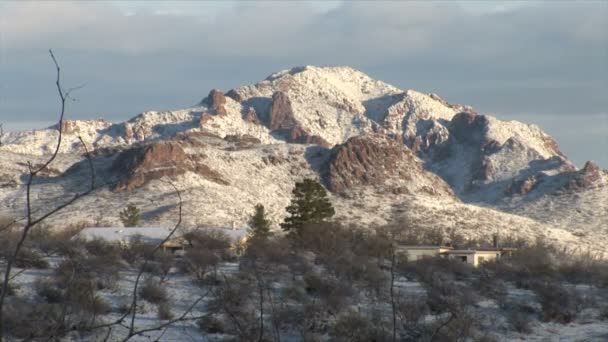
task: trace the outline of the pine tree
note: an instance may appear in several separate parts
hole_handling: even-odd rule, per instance
[[[122,222],[124,227],[136,227],[139,223],[141,217],[139,209],[133,204],[128,204],[126,208],[122,211],[120,213],[120,219]]]
[[[284,222],[281,226],[285,232],[299,234],[303,226],[310,223],[318,223],[323,222],[332,217],[336,213],[327,196],[325,188],[318,182],[312,179],[305,179],[301,182],[297,182],[292,193],[293,195],[291,203],[286,209],[289,216],[285,218]]]
[[[250,228],[248,230],[249,239],[264,239],[268,238],[271,234],[270,228],[271,222],[267,219],[265,209],[262,204],[257,204],[255,207],[255,213],[250,217],[249,224]]]

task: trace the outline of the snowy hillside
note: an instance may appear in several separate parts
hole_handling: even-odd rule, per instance
[[[64,135],[58,159],[34,186],[35,206],[42,209],[57,203],[57,197],[67,197],[85,185],[88,174],[79,137],[94,151],[98,179],[108,184],[73,208],[56,216],[55,221],[102,220],[115,224],[119,210],[131,201],[143,209],[145,222],[164,225],[174,219],[174,199],[163,178],[172,179],[184,193],[186,224],[244,225],[255,203],[264,203],[276,224],[282,219],[294,182],[306,177],[318,178],[330,189],[341,220],[371,225],[397,223],[406,211],[419,222],[447,229],[458,229],[474,237],[499,230],[529,238],[543,235],[554,240],[596,249],[606,242],[608,185],[608,172],[590,164],[579,170],[561,153],[555,141],[538,127],[514,121],[504,121],[476,112],[472,107],[448,103],[437,95],[399,89],[348,67],[322,67],[306,66],[280,71],[255,84],[238,87],[226,92],[212,90],[197,106],[171,111],[142,113],[123,123],[111,123],[104,120],[66,120],[61,128]],[[44,129],[7,133],[0,147],[0,214],[22,216],[24,203],[23,183],[28,161],[39,163],[54,150],[59,128],[55,126]]]

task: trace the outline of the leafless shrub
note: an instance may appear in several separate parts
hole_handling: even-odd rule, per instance
[[[160,320],[170,320],[174,318],[174,316],[172,312],[171,311],[171,306],[166,302],[161,302],[157,307],[157,312],[159,321]]]
[[[499,278],[482,268],[479,273],[479,275],[472,283],[472,287],[480,294],[486,297],[496,300],[500,304],[505,302],[507,294],[507,289],[503,281]]]
[[[421,323],[425,316],[429,313],[429,309],[426,303],[426,298],[419,296],[399,296],[397,302],[397,308],[398,314],[401,319],[401,321],[410,326],[413,325],[415,326]]]
[[[141,236],[135,236],[130,240],[128,245],[121,248],[121,257],[127,262],[132,265],[145,259],[149,258],[155,246],[144,241]]]
[[[65,300],[65,296],[62,289],[59,288],[56,283],[49,279],[43,279],[39,278],[34,282],[34,287],[38,296],[42,298],[48,303],[54,304],[61,303]]]
[[[70,225],[62,229],[53,229],[49,226],[45,224],[41,224],[32,228],[29,233],[26,242],[26,246],[38,250],[47,255],[50,255],[56,253],[63,254],[67,254],[69,250],[74,248],[74,244],[81,241],[75,241],[75,237],[86,225],[85,221],[77,224]]]
[[[531,324],[530,323],[532,319],[529,314],[526,314],[525,309],[518,305],[515,305],[514,308],[506,310],[506,316],[509,323],[515,331],[524,334],[528,334],[532,332]]]
[[[219,319],[212,315],[206,315],[197,321],[198,328],[205,333],[210,334],[223,334],[225,331],[223,322]]]
[[[118,260],[120,257],[120,252],[119,248],[117,244],[100,238],[94,238],[84,242],[84,247],[89,254],[93,256],[100,257],[105,257],[109,258],[113,260]]]
[[[76,256],[62,261],[58,266],[55,271],[58,277],[58,281],[66,287],[74,279],[80,279],[88,281],[94,284],[98,289],[113,288],[119,278],[119,271],[122,266],[119,259],[106,256],[74,255]]]
[[[542,308],[542,319],[546,321],[553,321],[565,324],[569,323],[576,318],[578,310],[581,300],[577,293],[573,291],[569,291],[557,282],[535,282],[532,289],[536,293]]]
[[[331,326],[330,335],[334,341],[387,341],[391,339],[370,320],[357,311],[349,310],[339,316]]]
[[[36,305],[20,300],[8,302],[5,308],[5,318],[4,325],[5,333],[16,339],[24,339],[33,336],[37,336],[54,331],[59,327],[61,328],[71,324],[77,326],[81,324],[82,320],[70,321],[66,321],[62,327],[61,323],[61,307],[57,305],[40,303]]]
[[[328,307],[332,311],[336,311],[341,309],[348,303],[349,297],[353,295],[354,291],[349,284],[341,282],[337,279],[322,275],[311,273],[305,274],[304,279],[306,286],[305,290],[310,295],[320,298]]]
[[[141,287],[139,295],[145,300],[151,303],[156,304],[166,303],[168,300],[168,295],[166,289],[159,283],[152,278],[148,278]]]
[[[16,267],[23,268],[28,268],[45,269],[49,267],[49,263],[40,253],[33,249],[29,248],[22,248],[19,252],[14,264]]]

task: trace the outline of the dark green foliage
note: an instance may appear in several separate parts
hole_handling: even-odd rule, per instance
[[[250,240],[263,239],[267,239],[271,234],[270,228],[271,222],[267,219],[264,206],[261,204],[257,204],[255,207],[255,212],[248,222],[250,227],[248,231],[249,237]]]
[[[288,216],[281,225],[284,231],[300,235],[302,227],[308,224],[313,224],[323,222],[332,217],[336,213],[327,196],[325,188],[318,182],[312,179],[305,179],[301,182],[297,182],[295,187],[292,193],[293,195],[291,203],[286,209]]]
[[[120,219],[125,227],[134,227],[138,226],[139,222],[140,222],[141,216],[139,209],[133,204],[128,204],[126,208],[122,211],[120,213]]]

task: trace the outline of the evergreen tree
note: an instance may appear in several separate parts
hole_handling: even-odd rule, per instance
[[[249,224],[250,228],[248,229],[249,239],[264,239],[268,238],[271,234],[270,228],[271,222],[267,219],[265,209],[262,204],[257,204],[255,207],[255,211],[249,220]]]
[[[288,214],[281,226],[285,232],[299,234],[303,226],[310,223],[318,223],[323,222],[332,217],[336,213],[327,196],[325,188],[318,182],[312,179],[305,179],[301,182],[297,182],[292,193],[293,195],[291,203],[286,209]]]
[[[139,224],[141,217],[139,209],[133,204],[128,204],[126,208],[122,211],[120,213],[120,219],[122,222],[124,227],[135,227]]]

